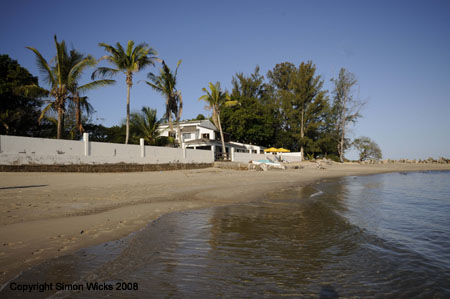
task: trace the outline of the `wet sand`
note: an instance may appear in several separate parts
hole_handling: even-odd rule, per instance
[[[128,173],[0,173],[0,284],[4,284],[24,270],[51,258],[72,253],[79,249],[121,238],[144,227],[148,223],[167,213],[185,210],[224,205],[261,199],[265,194],[282,189],[305,186],[321,179],[352,175],[364,175],[387,172],[431,170],[450,170],[450,165],[432,164],[399,164],[373,165],[343,164],[323,165],[326,169],[319,169],[313,164],[303,163],[303,169],[275,170],[266,172],[256,171],[238,171],[213,168],[194,170]]]

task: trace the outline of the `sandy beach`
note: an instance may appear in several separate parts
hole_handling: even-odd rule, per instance
[[[224,205],[261,199],[268,193],[282,189],[312,184],[322,179],[353,175],[364,175],[388,172],[432,170],[450,170],[450,164],[389,164],[363,165],[349,164],[324,165],[325,169],[319,169],[313,164],[304,164],[302,169],[263,171],[240,171],[211,168],[195,170],[125,173],[0,173],[0,237],[1,241],[0,260],[0,283],[3,284],[24,270],[51,258],[71,253],[79,249],[124,237],[131,233],[140,229],[163,214],[185,210]]]

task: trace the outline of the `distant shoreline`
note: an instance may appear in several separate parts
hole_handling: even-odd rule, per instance
[[[393,172],[437,170],[450,170],[450,164],[376,164],[362,165],[354,163],[323,165],[324,169],[320,169],[313,163],[304,162],[299,164],[303,168],[297,169],[262,171],[241,171],[212,168],[184,170],[128,173],[12,173],[0,172],[0,237],[2,244],[0,252],[1,284],[5,283],[24,270],[54,257],[72,253],[79,249],[121,238],[144,227],[150,222],[165,214],[179,211],[219,206],[252,201],[277,190],[295,187],[303,187],[324,179],[356,175],[366,175]]]

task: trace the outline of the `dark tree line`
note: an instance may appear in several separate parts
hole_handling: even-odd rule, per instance
[[[320,75],[316,75],[316,66],[310,61],[302,62],[297,68],[293,63],[285,62],[277,65],[267,73],[267,80],[260,73],[258,67],[248,76],[238,72],[232,79],[232,85],[231,98],[240,102],[236,107],[223,107],[223,123],[224,131],[231,134],[236,141],[262,145],[268,147],[283,147],[295,151],[301,151],[305,157],[326,157],[343,161],[343,153],[350,147],[351,142],[346,133],[350,123],[355,123],[360,116],[359,111],[362,105],[354,96],[354,87],[357,83],[355,76],[342,68],[337,79],[332,79],[335,88],[330,95],[323,87],[324,82]]]

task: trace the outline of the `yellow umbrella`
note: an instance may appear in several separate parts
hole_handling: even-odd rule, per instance
[[[276,152],[279,150],[273,147],[270,148],[266,149],[265,148],[264,152]]]
[[[280,148],[279,147],[278,152],[290,152],[290,150],[282,148]]]

